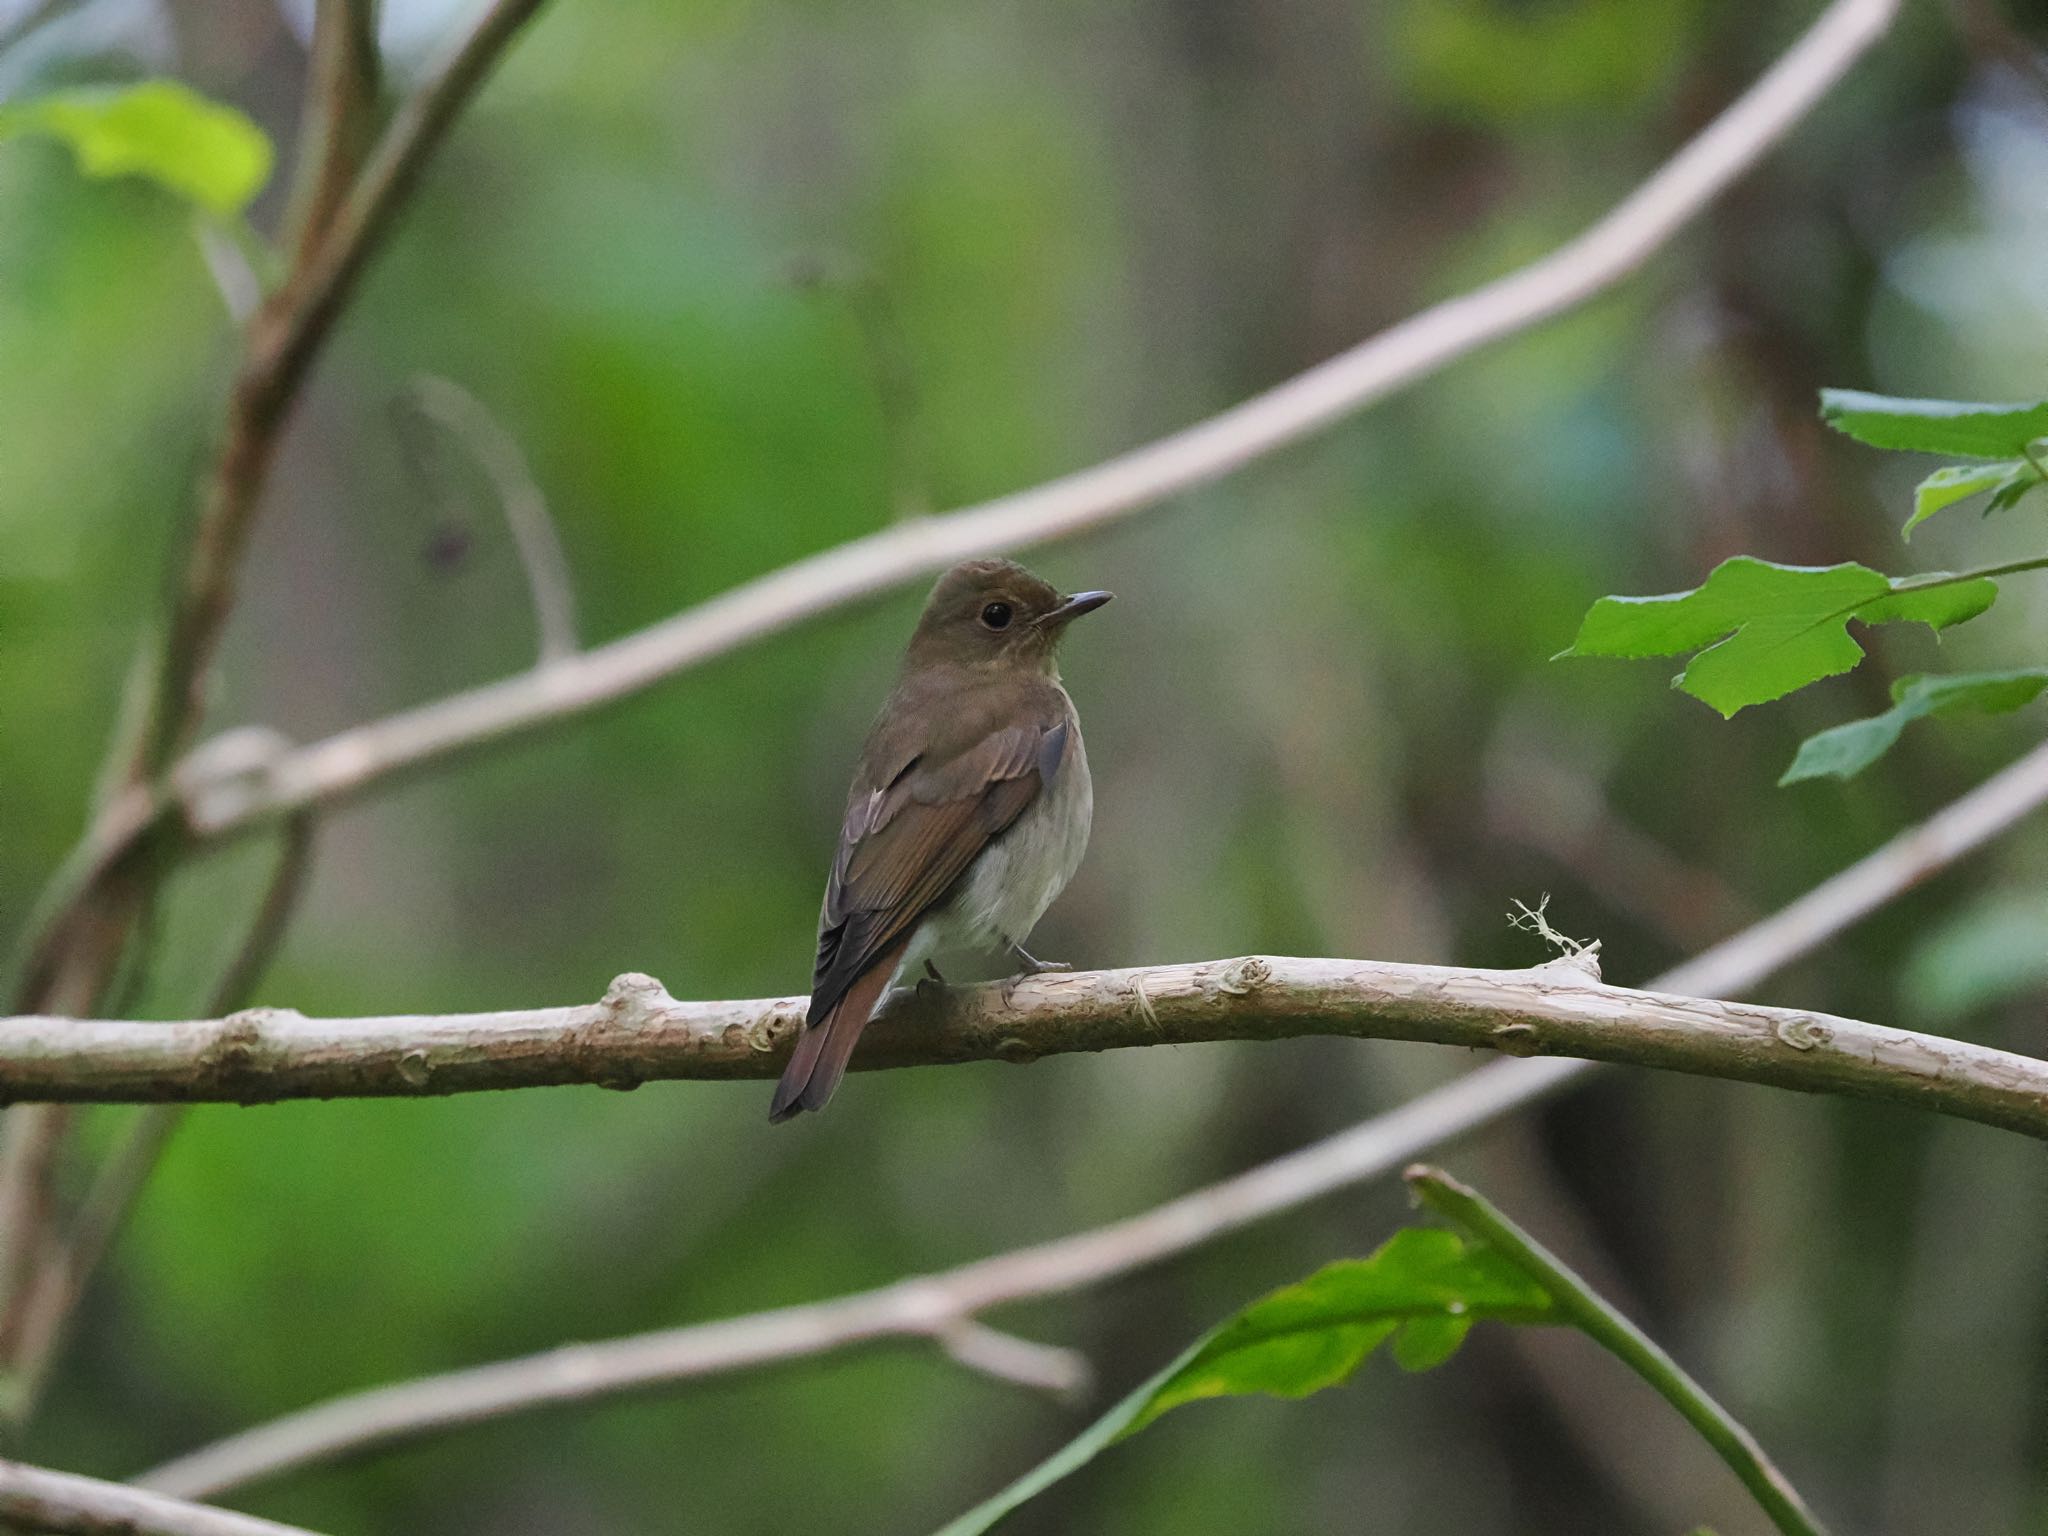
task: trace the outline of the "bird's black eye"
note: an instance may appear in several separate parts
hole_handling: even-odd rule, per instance
[[[1011,605],[1003,602],[991,602],[982,609],[980,619],[984,626],[993,631],[1005,630],[1012,622],[1013,612]]]

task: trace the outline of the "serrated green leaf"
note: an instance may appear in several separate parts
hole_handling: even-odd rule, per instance
[[[1885,713],[1823,731],[1805,741],[1779,783],[1784,785],[1824,776],[1849,779],[1885,754],[1896,743],[1907,724],[1926,716],[1956,713],[2002,714],[2022,707],[2048,688],[2048,669],[2024,669],[2011,671],[1904,678],[1894,689],[1895,705]]]
[[[1964,402],[1890,397],[1856,391],[1830,389],[1821,391],[1821,416],[1828,424],[1863,443],[1879,448],[1993,459],[2021,458],[2031,442],[2048,434],[2048,401],[2009,403]]]
[[[1511,1261],[1486,1246],[1440,1228],[1409,1228],[1398,1232],[1368,1259],[1332,1263],[1304,1281],[1271,1294],[1202,1338],[1170,1366],[1125,1398],[1062,1450],[993,1498],[945,1527],[939,1536],[974,1536],[989,1529],[1008,1512],[1176,1406],[1212,1397],[1253,1394],[1298,1398],[1345,1380],[1389,1336],[1402,1329],[1401,1364],[1419,1370],[1449,1358],[1474,1322],[1488,1320],[1543,1324],[1561,1320],[1549,1295]]]
[[[1853,562],[1822,568],[1784,566],[1742,555],[1723,562],[1698,589],[1655,597],[1605,597],[1592,605],[1573,644],[1561,656],[1647,657],[1698,652],[1674,684],[1727,716],[1854,667],[1864,652],[1847,631],[1848,622],[1916,621],[1940,629],[1982,613],[1996,599],[1996,585],[1984,578],[1934,585],[1939,576],[1895,580]]]
[[[2039,483],[2039,478],[2025,460],[2002,460],[1984,464],[1952,465],[1934,472],[1916,487],[1913,513],[1902,529],[1902,535],[1908,538],[1917,525],[1944,508],[1986,491],[1997,493],[1987,511],[1999,510],[2002,499],[2015,490],[2021,495],[2033,484]]]
[[[168,79],[119,88],[77,88],[0,106],[0,139],[31,133],[57,138],[71,148],[83,173],[91,177],[141,176],[222,217],[239,214],[267,181],[275,157],[269,138],[248,117]]]

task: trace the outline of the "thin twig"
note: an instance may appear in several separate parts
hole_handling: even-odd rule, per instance
[[[127,1486],[0,1460],[0,1524],[10,1531],[58,1533],[62,1536],[314,1536],[302,1528],[188,1502]]]
[[[380,70],[373,0],[317,0],[309,55],[307,97],[303,111],[297,154],[299,169],[285,223],[288,246],[295,266],[306,266],[312,249],[328,232],[371,146],[376,125]]]
[[[119,1146],[98,1170],[68,1234],[54,1243],[24,1287],[19,1342],[13,1351],[16,1362],[0,1395],[0,1420],[17,1429],[32,1417],[48,1374],[90,1276],[102,1260],[184,1116],[186,1105],[153,1105],[136,1114]]]
[[[937,1338],[946,1355],[960,1365],[1004,1381],[1046,1393],[1068,1404],[1084,1401],[1093,1384],[1093,1372],[1086,1357],[1073,1349],[1047,1345],[998,1330],[972,1319],[954,1319],[938,1332]]]
[[[468,450],[489,480],[527,580],[538,633],[538,664],[544,667],[570,657],[578,648],[572,580],[558,531],[518,443],[473,395],[448,379],[421,374],[397,401],[401,411],[416,411],[429,425],[451,436]],[[422,455],[418,466],[425,474],[431,461]]]
[[[183,1117],[184,1105],[151,1105],[136,1117],[120,1147],[99,1169],[68,1234],[55,1242],[21,1292],[19,1335],[12,1352],[13,1369],[0,1396],[0,1420],[19,1427],[32,1416],[86,1286],[112,1244]],[[274,958],[304,888],[313,850],[314,820],[310,812],[289,819],[255,916],[210,999],[208,1011],[223,1012],[244,1006]]]
[[[407,770],[599,707],[753,641],[971,556],[1041,544],[1111,522],[1212,481],[1390,396],[1486,345],[1523,331],[1590,298],[1632,273],[1792,130],[1892,23],[1899,0],[1835,0],[1810,29],[1750,90],[1589,230],[1527,267],[1438,305],[1219,415],[1090,469],[994,501],[896,526],[794,563],[561,665],[519,675],[349,730],[285,754],[263,773],[208,787],[194,794],[186,813],[200,836],[217,836],[298,807],[345,798]]]
[[[927,1337],[948,1317],[971,1318],[1005,1303],[1062,1295],[1131,1273],[1400,1167],[1519,1108],[1560,1091],[1591,1069],[1591,1062],[1554,1059],[1494,1062],[1336,1135],[1135,1216],[1094,1229],[866,1292],[767,1313],[577,1345],[338,1397],[222,1440],[154,1470],[140,1481],[185,1496],[208,1496],[315,1464],[538,1408],[638,1391],[890,1338]],[[1734,993],[1748,989],[2048,804],[2048,746],[2044,746],[1782,910],[1652,981],[1652,987]]]
[[[1406,1170],[1405,1179],[1424,1204],[1488,1243],[1543,1287],[1566,1319],[1632,1369],[1680,1413],[1736,1473],[1785,1536],[1825,1536],[1818,1520],[1752,1435],[1662,1349],[1531,1236],[1474,1191],[1440,1170],[1419,1165]]]

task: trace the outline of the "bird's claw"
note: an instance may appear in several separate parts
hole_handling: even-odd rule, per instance
[[[1019,978],[1045,973],[1069,972],[1074,968],[1067,962],[1040,960],[1032,955],[1019,944],[1013,942],[1009,947],[1013,955],[1020,964]]]

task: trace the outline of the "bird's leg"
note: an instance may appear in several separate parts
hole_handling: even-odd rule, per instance
[[[923,961],[923,968],[926,976],[931,982],[943,986],[947,984],[943,976],[929,958]]]
[[[1048,972],[1064,972],[1073,970],[1070,963],[1040,960],[1026,951],[1020,943],[1013,940],[1008,943],[1008,949],[1020,964],[1019,976],[1030,976]]]
[[[935,992],[944,989],[947,985],[946,980],[929,958],[922,962],[924,975],[918,978],[914,986],[914,993],[921,998],[929,988]]]
[[[1007,948],[1019,963],[1020,970],[1002,982],[1002,996],[1005,1007],[1011,1005],[1014,989],[1019,982],[1040,974],[1072,971],[1072,966],[1065,962],[1043,961],[1030,954],[1018,941],[1007,941]]]

